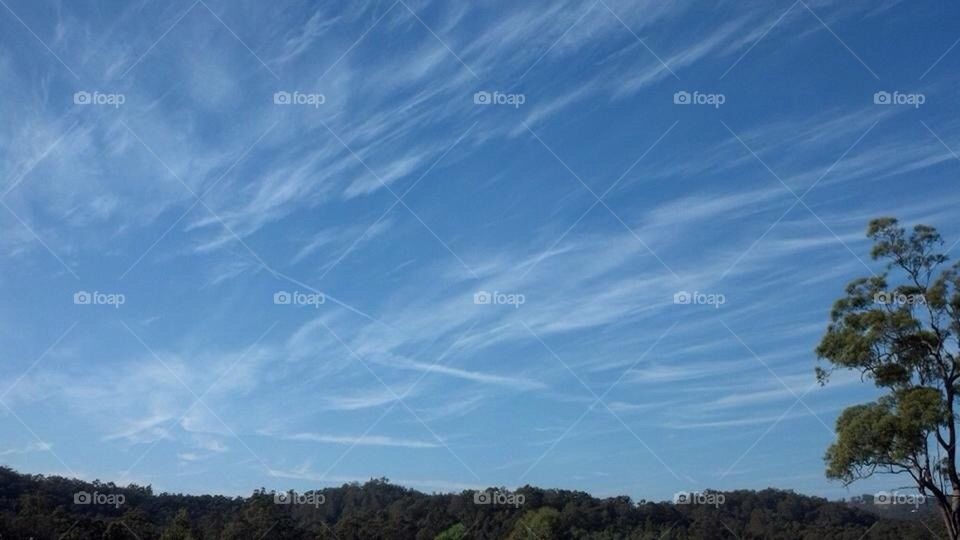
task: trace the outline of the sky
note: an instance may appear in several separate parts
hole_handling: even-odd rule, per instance
[[[427,492],[528,484],[663,501],[678,491],[778,487],[837,499],[905,483],[902,479],[875,479],[846,487],[825,478],[823,460],[840,410],[878,395],[857,373],[837,373],[826,387],[816,386],[814,349],[826,327],[830,307],[848,281],[885,270],[870,257],[865,225],[876,216],[939,227],[955,259],[958,227],[960,6],[954,2],[731,1],[444,2],[413,0],[332,3],[193,0],[122,2],[0,0],[0,463],[24,472],[153,485],[157,491],[246,495],[256,488],[303,490],[380,477]]]

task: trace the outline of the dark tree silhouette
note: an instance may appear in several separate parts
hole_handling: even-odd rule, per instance
[[[719,506],[677,505],[667,502],[635,502],[627,497],[599,499],[581,492],[522,487],[525,503],[519,507],[474,504],[473,492],[429,495],[391,484],[384,479],[321,490],[326,501],[318,507],[276,503],[272,494],[258,489],[250,497],[192,496],[153,493],[149,488],[84,482],[65,478],[21,475],[0,466],[0,540],[106,539],[173,540],[255,539],[259,538],[356,540],[373,538],[400,540],[536,538],[569,540],[578,539],[698,540],[731,538],[733,533],[743,540],[765,539],[860,540],[869,531],[870,540],[918,540],[932,537],[928,528],[942,535],[943,527],[936,515],[926,507],[903,518],[880,516],[870,512],[887,507],[871,505],[865,496],[853,503],[835,502],[778,490],[724,492],[725,504]],[[120,508],[73,504],[74,492],[97,490],[125,495],[126,503]]]

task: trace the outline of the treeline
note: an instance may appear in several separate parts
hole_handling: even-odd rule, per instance
[[[582,492],[523,487],[514,492],[496,491],[429,495],[389,483],[383,479],[305,493],[275,493],[257,489],[250,497],[198,496],[153,493],[152,488],[20,474],[0,466],[0,539],[137,539],[141,540],[274,539],[504,539],[635,539],[639,540],[778,539],[844,540],[879,539],[930,539],[942,533],[936,516],[926,511],[911,514],[913,519],[887,519],[848,504],[778,490],[716,492],[704,497],[694,497],[689,504],[635,501],[627,497],[599,499]]]

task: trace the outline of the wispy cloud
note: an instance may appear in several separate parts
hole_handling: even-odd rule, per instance
[[[332,435],[313,433],[298,433],[281,437],[287,440],[326,443],[344,445],[377,446],[415,448],[435,448],[441,445],[434,442],[416,440],[377,435],[349,436],[341,435]]]

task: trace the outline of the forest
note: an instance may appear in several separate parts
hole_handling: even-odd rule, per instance
[[[837,502],[775,489],[699,493],[683,502],[632,500],[628,497],[596,498],[582,492],[524,486],[512,492],[499,487],[479,492],[426,494],[379,479],[302,493],[280,493],[259,489],[247,497],[154,493],[151,487],[84,481],[54,476],[27,475],[0,467],[0,539],[159,539],[163,540],[248,539],[349,539],[372,538],[432,540],[479,539],[630,539],[634,540],[785,539],[849,540],[870,539],[926,539],[939,537],[943,526],[928,504],[911,508],[876,503],[869,495]]]

